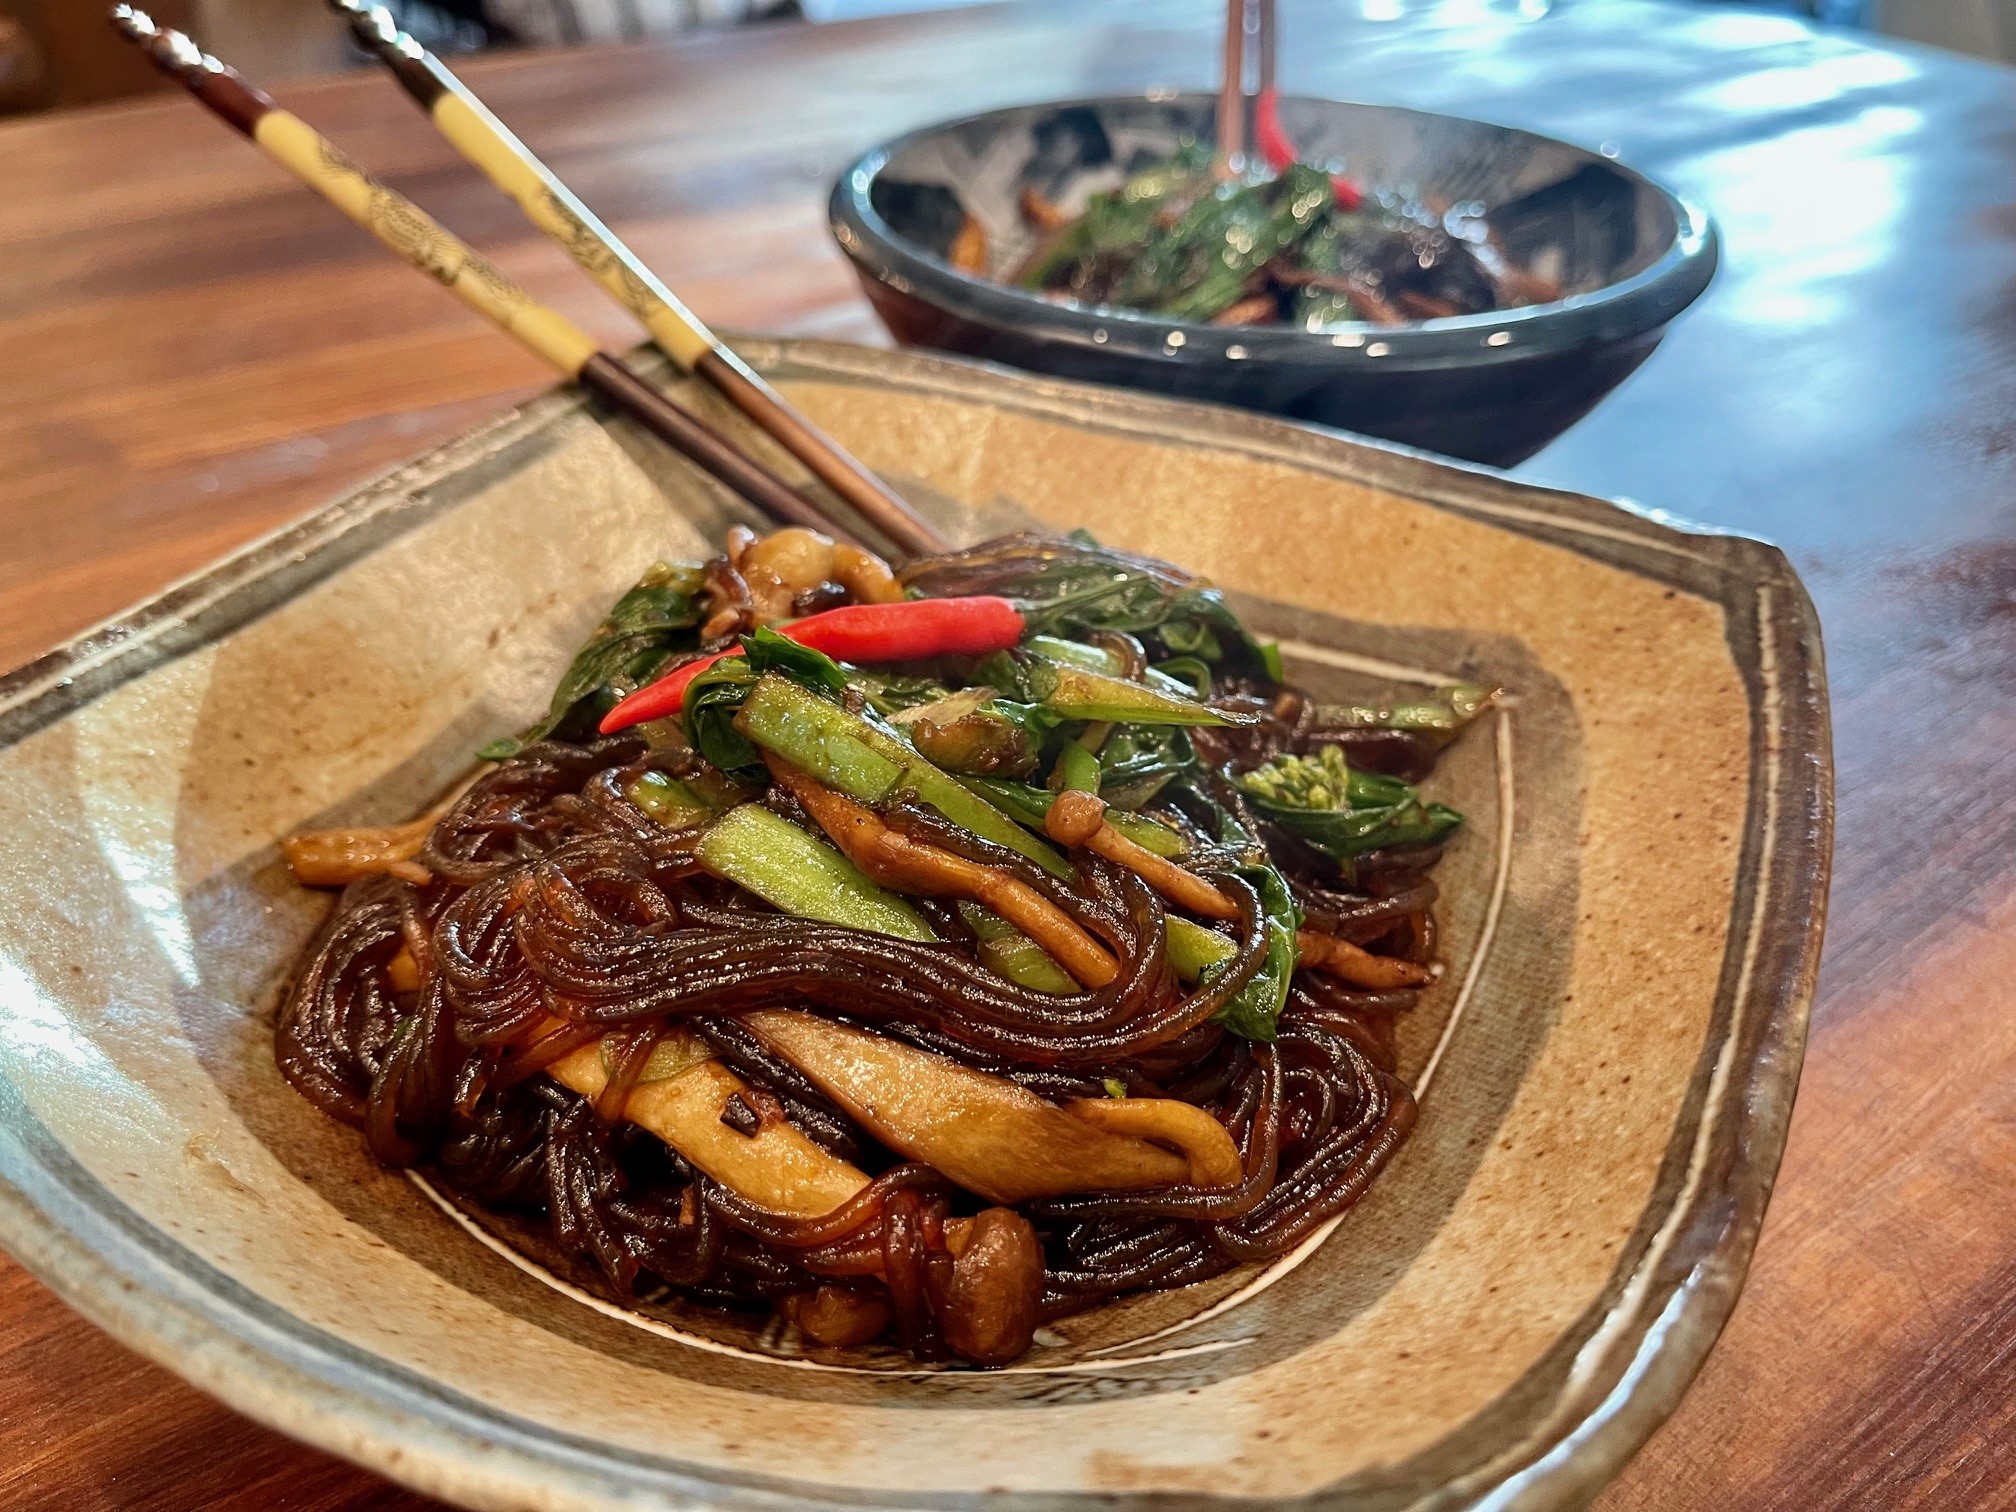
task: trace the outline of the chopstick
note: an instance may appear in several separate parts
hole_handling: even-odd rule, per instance
[[[1246,99],[1244,89],[1246,50],[1245,28],[1248,0],[1226,0],[1226,17],[1223,44],[1221,87],[1217,107],[1217,142],[1213,163],[1214,171],[1220,179],[1230,177],[1245,154],[1246,132]]]
[[[703,377],[888,538],[913,555],[946,549],[943,538],[869,471],[798,412],[692,314],[673,292],[433,54],[400,28],[388,9],[365,0],[329,0],[332,9],[347,18],[359,44],[379,58],[450,144],[520,206],[530,222],[561,245],[590,276],[643,323],[655,342],[680,368]]]
[[[1275,85],[1277,5],[1276,0],[1257,0],[1257,28],[1254,41],[1257,56],[1256,77],[1256,99],[1267,94]]]
[[[1217,150],[1214,156],[1214,171],[1220,179],[1232,177],[1247,165],[1255,102],[1266,96],[1275,84],[1277,0],[1227,0],[1221,85],[1217,106]],[[1254,65],[1255,92],[1246,90],[1246,75],[1249,58]]]
[[[186,86],[197,99],[418,270],[444,285],[468,306],[555,367],[647,428],[773,519],[846,537],[824,512],[650,384],[560,313],[536,302],[504,274],[401,195],[374,180],[313,129],[176,30],[158,27],[145,13],[123,3],[112,10],[114,28],[145,52],[161,71]]]

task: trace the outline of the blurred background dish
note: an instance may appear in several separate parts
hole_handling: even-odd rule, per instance
[[[1074,211],[1089,194],[1112,188],[1126,171],[1212,135],[1213,96],[1170,94],[1015,107],[921,129],[871,150],[839,176],[829,206],[833,229],[881,318],[898,340],[1062,376],[1118,384],[1289,415],[1500,466],[1527,458],[1586,412],[1651,353],[1670,321],[1705,289],[1716,265],[1716,239],[1706,213],[1608,157],[1525,131],[1391,106],[1284,97],[1282,121],[1308,161],[1337,161],[1360,182],[1452,204],[1481,201],[1510,257],[1561,283],[1566,295],[1550,304],[1387,327],[1356,323],[1322,328],[1213,326],[1128,310],[1081,306],[995,282],[1026,255],[1035,238],[1019,207],[1025,189]],[[953,241],[975,225],[984,239],[986,277],[953,267]]]

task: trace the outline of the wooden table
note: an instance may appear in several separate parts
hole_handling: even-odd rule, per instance
[[[1753,13],[1565,0],[1531,24],[1507,1],[1475,29],[1423,18],[1383,24],[1290,0],[1283,17],[1285,85],[1467,111],[1615,148],[1715,210],[1727,239],[1721,279],[1642,372],[1522,473],[1779,540],[1818,599],[1832,659],[1841,809],[1833,924],[1791,1146],[1744,1300],[1697,1386],[1601,1504],[1605,1508],[2016,1507],[2016,774],[2016,73],[1951,57],[1878,49]],[[168,100],[0,128],[0,664],[24,659],[384,466],[528,394],[544,380],[530,361],[382,255],[186,101]],[[1009,101],[1211,80],[1209,0],[1115,0],[957,11],[824,28],[773,25],[669,48],[498,58],[469,70],[484,94],[714,322],[873,340],[877,334],[821,224],[826,181],[860,145],[915,123]],[[242,1421],[119,1349],[0,1261],[0,1504],[9,1507],[413,1507],[418,1500]],[[283,98],[494,254],[535,291],[615,340],[637,334],[432,137],[385,81],[367,75],[279,90]]]

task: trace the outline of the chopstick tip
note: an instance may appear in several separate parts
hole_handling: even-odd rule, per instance
[[[160,71],[195,90],[230,72],[215,58],[207,54],[186,34],[173,28],[160,26],[147,12],[129,3],[117,3],[110,8],[109,17],[113,29],[123,38],[142,50]]]
[[[408,42],[396,18],[388,7],[373,0],[327,0],[331,11],[346,20],[360,44],[368,49],[400,46]]]

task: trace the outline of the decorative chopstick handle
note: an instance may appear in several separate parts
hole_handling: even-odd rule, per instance
[[[708,380],[882,532],[912,555],[945,549],[944,539],[860,464],[816,428],[727,347],[678,299],[676,295],[439,60],[400,28],[388,9],[367,0],[328,0],[332,8],[347,19],[358,43],[380,58],[454,148],[517,204],[532,223],[566,249],[579,266],[643,323],[655,342],[681,367]]]
[[[329,0],[333,9],[348,19],[356,41],[380,58],[458,152],[516,202],[536,227],[561,243],[581,266],[650,330],[654,339],[686,371],[717,344],[711,332],[580,201],[567,190],[449,69],[401,29],[388,9],[359,0]]]
[[[112,10],[114,28],[145,51],[157,66],[410,265],[443,285],[470,307],[564,373],[616,405],[776,520],[831,532],[833,524],[809,502],[639,377],[565,316],[533,299],[516,283],[401,194],[378,182],[318,133],[179,32],[158,27],[145,13],[123,3]]]
[[[570,376],[575,377],[599,348],[594,339],[559,313],[533,300],[522,288],[402,195],[375,180],[325,138],[179,32],[157,27],[150,17],[128,5],[113,9],[114,27],[144,50],[161,71],[185,85],[204,103],[401,258],[454,293],[464,303]]]

